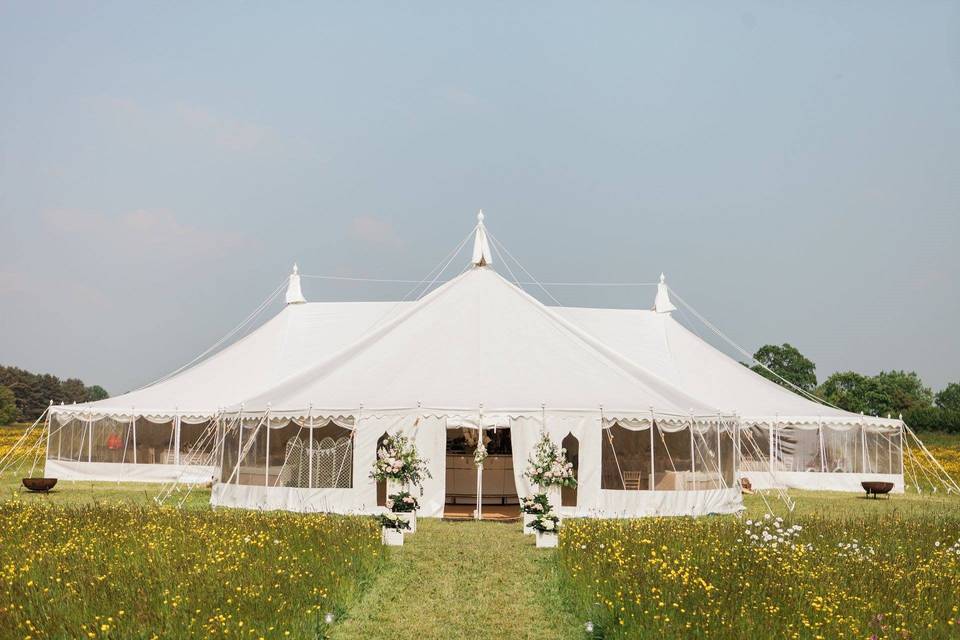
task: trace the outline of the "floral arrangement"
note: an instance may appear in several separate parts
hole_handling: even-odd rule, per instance
[[[402,434],[387,437],[383,445],[378,451],[376,460],[369,477],[379,482],[389,480],[402,484],[419,484],[426,478],[432,477],[425,460],[419,457],[415,446],[410,438]]]
[[[543,493],[539,493],[532,496],[522,498],[520,504],[521,512],[527,514],[542,514],[547,513],[551,510],[547,495]]]
[[[538,515],[529,526],[539,532],[557,534],[560,527],[558,516],[552,513]]]
[[[398,514],[391,513],[382,514],[377,517],[382,528],[398,530],[410,529],[410,523],[405,518],[401,518]]]
[[[572,464],[566,460],[566,449],[558,447],[545,432],[535,446],[533,454],[528,460],[528,465],[525,475],[533,483],[541,487],[560,486],[575,487],[577,482],[574,476]]]
[[[389,495],[384,505],[394,513],[405,513],[414,511],[418,509],[419,505],[415,497],[405,490],[401,492]]]
[[[481,440],[477,445],[474,454],[474,459],[475,465],[479,467],[483,465],[484,462],[488,456],[488,452],[485,446]]]

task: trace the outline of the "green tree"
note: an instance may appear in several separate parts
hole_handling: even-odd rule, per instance
[[[876,386],[871,402],[871,413],[878,415],[897,414],[911,409],[931,406],[933,402],[933,394],[930,388],[925,386],[917,373],[898,370],[892,370],[888,372],[882,371],[874,378]]]
[[[960,382],[954,382],[949,384],[942,390],[935,395],[935,403],[938,408],[947,410],[960,411]]]
[[[86,388],[86,401],[95,401],[105,399],[109,397],[109,393],[102,387],[98,385],[94,385]]]
[[[764,345],[753,356],[755,360],[765,366],[757,365],[753,366],[751,370],[791,390],[793,388],[771,373],[766,368],[773,371],[779,376],[805,391],[811,392],[817,387],[817,382],[814,363],[803,355],[800,351],[787,342],[780,346],[774,345]]]
[[[7,425],[13,422],[18,416],[18,409],[15,396],[12,390],[5,386],[0,385],[0,425]]]
[[[87,389],[82,380],[74,378],[70,378],[61,382],[60,389],[59,398],[68,404],[85,402],[87,397]]]
[[[931,390],[924,386],[916,372],[895,371],[883,372],[875,376],[867,376],[851,371],[834,373],[819,387],[818,394],[828,402],[849,411],[884,416],[889,414],[894,416],[909,410],[930,407],[933,399]]]
[[[836,372],[827,378],[817,391],[818,395],[831,404],[851,412],[867,412],[869,407],[869,397],[874,386],[872,378],[852,371]]]

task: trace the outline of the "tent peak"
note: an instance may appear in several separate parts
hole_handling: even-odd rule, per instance
[[[475,238],[471,263],[476,267],[487,266],[492,263],[492,256],[484,224],[484,215],[481,209],[477,215],[477,224],[475,230]]]
[[[285,297],[286,304],[299,304],[307,302],[302,293],[299,272],[297,263],[294,263],[291,274],[289,276],[288,285]]]
[[[657,291],[655,299],[654,308],[657,313],[669,313],[677,309],[670,300],[669,289],[665,281],[665,274],[661,272],[657,287]]]

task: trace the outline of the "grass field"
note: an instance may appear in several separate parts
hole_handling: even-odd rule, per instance
[[[317,638],[585,638],[584,622],[594,622],[593,637],[654,638],[960,638],[960,498],[942,495],[905,495],[886,500],[866,499],[856,494],[793,492],[794,512],[770,495],[771,517],[760,496],[747,496],[744,518],[723,517],[567,522],[558,551],[536,550],[515,524],[425,521],[403,548],[380,548],[373,519],[209,509],[209,490],[195,489],[180,510],[155,506],[158,485],[66,481],[48,496],[20,492],[18,473],[0,476],[0,638]],[[944,460],[960,455],[960,438],[925,438]],[[335,613],[335,623],[328,628],[321,620],[325,612]],[[14,430],[0,428],[0,450]]]

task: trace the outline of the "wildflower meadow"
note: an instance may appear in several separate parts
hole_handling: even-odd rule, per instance
[[[883,516],[855,517],[805,515],[789,520],[768,513],[756,518],[653,519],[637,520],[578,520],[568,522],[561,538],[558,556],[566,584],[582,618],[593,621],[597,636],[632,638],[944,638],[960,636],[960,514],[901,515],[893,511]]]
[[[369,518],[230,511],[217,512],[105,503],[80,506],[62,506],[15,499],[0,505],[0,637],[28,640],[39,638],[171,638],[232,637],[255,638],[322,637],[327,612],[337,614],[350,604],[382,560],[378,526]]]
[[[876,500],[848,493],[790,492],[797,505],[792,512],[774,496],[747,496],[744,515],[623,520],[562,519],[557,550],[537,549],[518,523],[425,521],[401,548],[383,548],[376,518],[209,508],[209,487],[187,490],[174,501],[184,508],[156,505],[159,486],[122,483],[62,482],[49,494],[29,494],[21,489],[19,472],[0,477],[0,639],[32,640],[62,638],[404,638],[706,638],[893,639],[960,638],[960,497],[926,491]],[[929,445],[950,473],[956,473],[960,458],[960,440],[943,436]],[[0,429],[0,448],[13,444],[17,429]]]

